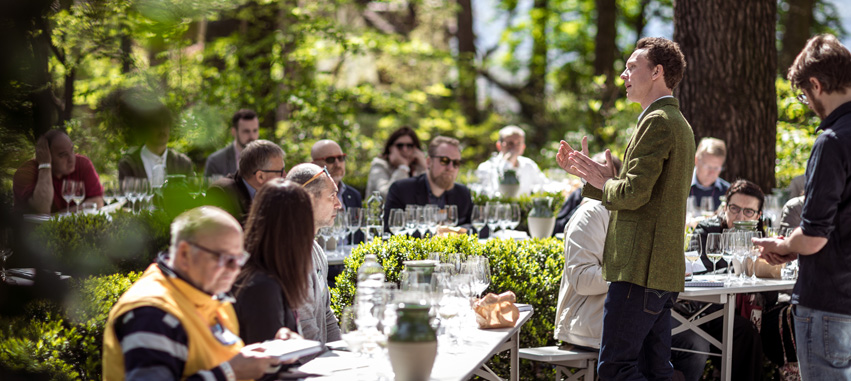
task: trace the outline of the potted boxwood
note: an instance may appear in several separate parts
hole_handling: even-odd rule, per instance
[[[502,196],[509,198],[514,198],[518,195],[520,188],[519,180],[517,176],[516,171],[511,169],[506,169],[501,175],[498,189]]]
[[[533,238],[546,238],[551,236],[554,228],[556,219],[552,207],[553,197],[537,197],[532,199],[532,207],[528,215],[527,222],[529,234]]]

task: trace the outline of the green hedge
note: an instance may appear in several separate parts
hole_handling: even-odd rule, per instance
[[[37,227],[28,241],[33,244],[32,251],[42,256],[42,263],[49,264],[51,268],[76,276],[99,275],[143,270],[152,262],[157,252],[167,249],[169,238],[169,225],[171,221],[162,211],[145,211],[135,214],[123,211],[118,211],[108,216],[97,214],[78,214],[62,217],[55,217]]]
[[[555,312],[564,262],[562,241],[554,238],[517,241],[505,239],[492,239],[480,244],[475,237],[466,236],[438,237],[424,240],[403,236],[393,237],[387,241],[377,239],[354,248],[351,255],[344,261],[345,269],[336,279],[336,287],[331,290],[332,308],[338,317],[343,307],[351,305],[355,295],[357,270],[363,262],[364,254],[376,254],[385,271],[388,282],[399,282],[399,274],[404,268],[402,261],[424,259],[432,252],[451,253],[462,253],[462,258],[472,255],[481,255],[489,259],[492,274],[491,283],[486,292],[498,293],[510,290],[514,292],[519,303],[533,304],[535,311],[531,320],[522,327],[520,339],[520,347],[531,347],[555,345],[553,337]],[[489,365],[500,374],[507,375],[507,357],[494,356]],[[531,365],[524,361],[520,374],[526,377],[532,375]]]
[[[26,307],[26,313],[19,317],[0,317],[0,368],[31,374],[46,375],[55,380],[101,380],[102,337],[109,311],[121,295],[141,276],[141,272],[133,272],[126,275],[120,274],[89,278],[78,281],[70,281],[71,298],[61,305],[44,301],[33,302]]]

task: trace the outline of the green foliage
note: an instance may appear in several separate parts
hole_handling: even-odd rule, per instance
[[[527,303],[534,306],[534,313],[531,320],[523,326],[520,338],[520,347],[535,347],[555,344],[553,337],[555,311],[564,263],[563,242],[554,238],[518,241],[501,239],[491,239],[481,244],[474,236],[439,237],[426,240],[396,235],[386,242],[379,239],[364,243],[353,249],[352,255],[345,259],[343,272],[336,277],[336,287],[331,290],[332,308],[339,317],[343,307],[351,305],[355,295],[358,269],[362,264],[365,254],[375,254],[383,267],[388,282],[398,282],[400,273],[404,268],[403,262],[407,260],[427,259],[429,253],[462,253],[462,260],[471,255],[480,255],[488,258],[491,268],[491,284],[485,292],[499,293],[510,290],[514,292],[519,303]],[[495,355],[492,365],[499,369],[506,369],[507,359]],[[531,374],[526,368],[521,374]]]
[[[563,193],[557,192],[537,192],[530,195],[520,195],[514,198],[502,197],[492,197],[481,194],[473,194],[473,203],[476,205],[484,205],[495,202],[502,203],[515,203],[520,206],[521,214],[521,222],[514,230],[526,230],[527,226],[527,219],[529,212],[535,207],[534,198],[550,197],[553,201],[550,205],[553,215],[557,215],[564,203],[566,197]]]
[[[56,270],[75,275],[102,274],[142,270],[152,262],[157,252],[165,249],[168,245],[170,221],[162,211],[143,211],[137,214],[119,211],[108,216],[99,214],[75,214],[68,216],[56,217],[40,225],[33,233],[32,241],[36,246],[35,252],[43,256],[44,262],[55,266]]]
[[[804,173],[807,162],[817,135],[815,129],[820,122],[817,116],[796,99],[796,94],[787,80],[779,79],[776,82],[777,93],[778,115],[776,142],[776,157],[775,174],[778,187],[787,187],[793,178]]]
[[[30,373],[48,374],[53,380],[93,380],[101,378],[101,358],[103,333],[109,311],[121,295],[141,276],[140,272],[126,274],[116,274],[100,277],[93,277],[79,281],[71,281],[71,298],[62,306],[50,302],[36,301],[27,306],[25,316],[9,318],[0,317],[0,367]]]

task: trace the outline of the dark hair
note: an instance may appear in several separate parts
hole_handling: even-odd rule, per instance
[[[232,116],[232,120],[231,127],[234,128],[238,128],[238,122],[241,120],[252,120],[257,118],[256,112],[250,109],[240,109]]]
[[[664,38],[656,37],[646,37],[639,40],[636,46],[636,50],[645,48],[647,57],[651,64],[651,67],[658,65],[662,65],[664,72],[665,85],[670,89],[674,89],[683,78],[686,62],[678,44],[675,42]]]
[[[731,184],[726,194],[726,199],[728,203],[733,195],[741,193],[745,195],[754,197],[759,200],[759,208],[758,212],[762,212],[765,199],[765,195],[759,186],[756,184],[747,180],[742,179],[738,179]]]
[[[313,265],[312,253],[314,233],[314,223],[310,196],[299,184],[282,179],[273,179],[260,188],[252,203],[245,230],[245,248],[251,255],[238,277],[234,288],[237,299],[245,283],[258,271],[263,271],[278,282],[289,305],[293,309],[297,308],[307,300],[309,289],[309,278]]]
[[[262,169],[268,162],[271,158],[280,156],[283,157],[283,150],[276,144],[270,141],[261,139],[253,141],[246,146],[241,153],[239,158],[238,169],[241,177],[246,178],[251,178],[257,171]]]
[[[806,45],[796,58],[789,70],[787,77],[795,88],[809,90],[811,86],[809,79],[814,77],[819,81],[825,92],[829,94],[835,91],[844,94],[846,90],[851,84],[851,54],[848,49],[839,42],[835,36],[828,34],[821,34],[809,39]]]
[[[421,150],[421,143],[416,133],[412,128],[407,126],[403,126],[393,132],[387,140],[385,144],[384,149],[382,153],[382,157],[387,158],[390,153],[390,148],[400,137],[405,136],[410,136],[413,141],[414,147]]]
[[[433,157],[435,155],[437,147],[443,144],[447,144],[456,147],[460,150],[460,142],[456,139],[448,137],[442,136],[438,136],[433,138],[429,144],[427,153],[429,157]]]

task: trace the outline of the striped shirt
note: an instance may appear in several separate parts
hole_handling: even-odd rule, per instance
[[[139,307],[120,316],[115,323],[115,332],[123,353],[125,369],[125,380],[177,380],[182,378],[188,354],[188,336],[184,328],[176,317],[156,307]],[[186,380],[221,381],[236,379],[230,365],[226,362],[210,370],[202,370],[186,378]]]

